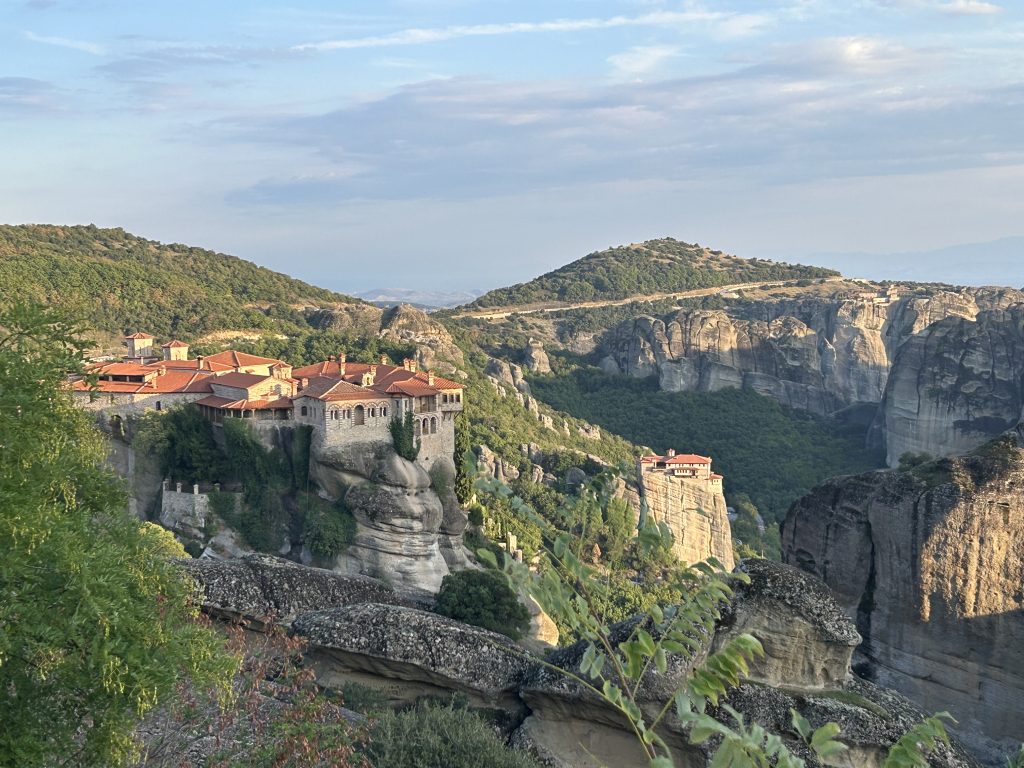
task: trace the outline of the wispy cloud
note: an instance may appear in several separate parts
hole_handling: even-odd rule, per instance
[[[620,15],[602,18],[559,19],[550,21],[498,23],[427,28],[410,28],[382,35],[347,38],[307,43],[295,46],[293,50],[306,51],[324,51],[427,44],[463,38],[514,35],[518,34],[572,32],[608,29],[626,27],[651,27],[674,26],[721,22],[725,23],[736,18],[734,14],[703,11],[660,11],[634,16]]]
[[[50,111],[56,108],[54,97],[56,90],[52,83],[32,78],[14,77],[0,77],[0,114],[6,111],[17,112],[31,112]]]
[[[38,35],[30,31],[24,32],[25,38],[33,42],[76,50],[95,56],[101,56],[105,55],[105,49],[100,45],[89,42],[76,40],[57,36]]]
[[[1002,12],[1003,8],[999,5],[981,0],[952,0],[952,2],[943,3],[938,6],[939,10],[945,13],[965,15],[989,15]]]
[[[623,79],[638,79],[657,71],[663,63],[678,56],[681,50],[678,46],[661,45],[636,46],[620,53],[614,54],[608,57],[607,61],[613,68],[613,76]]]

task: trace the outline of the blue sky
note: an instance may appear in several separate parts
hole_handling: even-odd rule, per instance
[[[724,0],[720,2],[379,0],[375,2],[116,2],[105,0],[4,0],[0,13],[0,221],[117,225],[143,236],[224,250],[335,289],[353,291],[382,286],[440,289],[486,288],[524,280],[601,247],[668,235],[749,256],[798,260],[822,252],[907,252],[1024,235],[1024,3],[1019,0]]]

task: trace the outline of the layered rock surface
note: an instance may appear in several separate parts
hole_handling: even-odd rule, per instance
[[[674,535],[673,551],[683,563],[692,564],[714,557],[729,571],[734,565],[731,532],[727,507],[721,486],[713,486],[706,480],[676,478],[659,471],[646,471],[641,476],[641,494],[647,503],[648,513],[654,521],[667,523]]]
[[[937,461],[908,472],[880,472],[828,481],[792,507],[783,527],[783,558],[826,581],[865,639],[857,654],[858,669],[880,684],[898,690],[931,711],[948,710],[961,722],[957,733],[980,754],[993,757],[1021,739],[1024,716],[1024,457],[1014,441],[1006,440],[985,448],[985,455]]]
[[[641,377],[658,374],[662,388],[669,391],[713,391],[726,387],[746,387],[772,397],[787,405],[825,414],[855,403],[873,403],[881,401],[893,357],[904,341],[936,322],[948,317],[974,319],[981,311],[1002,309],[1024,300],[1024,293],[1010,289],[917,290],[907,296],[876,299],[810,297],[734,304],[726,310],[680,310],[662,318],[641,316],[612,329],[602,342],[603,368]]]
[[[1020,422],[1024,405],[1024,304],[1012,308],[982,312],[973,319],[947,318],[930,325],[909,339],[900,347],[891,370],[874,428],[876,440],[885,444],[889,464],[894,467],[905,452],[943,456],[969,451]]]

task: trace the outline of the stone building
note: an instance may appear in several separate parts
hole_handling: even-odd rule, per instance
[[[93,387],[86,378],[70,382],[74,398],[81,408],[107,416],[111,428],[119,431],[123,417],[180,404],[194,404],[215,425],[234,418],[252,420],[256,426],[266,422],[290,422],[312,426],[314,446],[318,449],[350,444],[391,442],[390,422],[412,413],[415,439],[421,444],[417,461],[428,469],[437,458],[455,454],[454,419],[463,409],[463,385],[420,369],[415,360],[405,360],[401,366],[388,365],[383,357],[379,364],[348,363],[343,352],[338,358],[293,370],[288,362],[229,350],[205,357],[187,358],[188,345],[176,340],[162,345],[162,360],[153,355],[153,336],[139,333],[125,338],[128,350],[123,361],[97,363],[90,371],[98,380]]]
[[[712,459],[708,457],[692,454],[677,454],[674,449],[669,449],[665,456],[644,456],[639,459],[639,469],[641,476],[646,472],[657,471],[676,478],[704,481],[713,487],[721,488],[723,476],[711,472]]]

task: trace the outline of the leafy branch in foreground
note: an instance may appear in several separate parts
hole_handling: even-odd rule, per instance
[[[750,634],[739,634],[713,653],[708,652],[722,611],[733,598],[733,585],[750,581],[742,572],[726,573],[716,560],[668,570],[664,578],[672,583],[670,593],[682,596],[671,604],[655,604],[628,622],[612,625],[596,610],[607,582],[602,573],[584,561],[585,535],[570,534],[539,515],[502,483],[490,478],[478,477],[474,485],[483,497],[498,497],[514,512],[538,527],[542,534],[546,567],[536,576],[506,555],[500,566],[492,550],[480,549],[477,557],[494,568],[500,567],[515,585],[529,592],[550,616],[582,638],[583,648],[577,671],[542,661],[551,671],[567,677],[621,714],[651,768],[673,768],[673,754],[663,735],[666,718],[672,713],[688,729],[686,738],[693,745],[710,745],[714,750],[711,765],[738,768],[802,768],[806,761],[792,753],[783,738],[746,719],[723,700],[730,689],[739,685],[749,672],[749,664],[764,653],[761,643]],[[941,720],[949,717],[943,713],[923,721],[892,747],[884,768],[903,768],[927,765],[926,754],[948,740]],[[793,710],[793,729],[810,752],[823,762],[847,749],[837,738],[841,729],[834,722],[815,727]],[[648,521],[638,530],[636,544],[643,549],[663,549],[671,545],[672,533],[667,526]],[[677,688],[665,701],[650,693],[655,674],[664,680],[679,680]],[[606,487],[599,478],[590,489],[607,500]],[[730,717],[732,727],[709,714],[712,707]],[[568,519],[572,511],[562,510]]]

